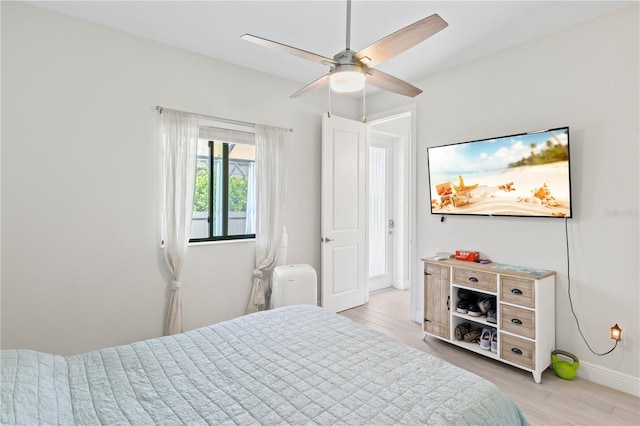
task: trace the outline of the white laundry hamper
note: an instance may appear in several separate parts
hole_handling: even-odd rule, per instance
[[[286,306],[302,304],[317,305],[317,276],[316,272],[310,265],[304,264],[294,264],[290,265],[284,265],[274,268],[270,309]]]

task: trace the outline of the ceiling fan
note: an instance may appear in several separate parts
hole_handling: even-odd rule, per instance
[[[362,50],[355,52],[350,49],[351,0],[347,0],[346,49],[334,55],[333,59],[263,38],[249,34],[245,34],[240,38],[254,43],[318,63],[331,66],[329,73],[312,82],[295,93],[290,97],[294,98],[329,83],[332,90],[340,92],[354,92],[360,90],[364,87],[365,82],[380,89],[411,97],[417,96],[422,90],[400,79],[376,69],[372,68],[416,45],[448,26],[448,23],[437,14],[431,15],[401,29],[375,42]]]

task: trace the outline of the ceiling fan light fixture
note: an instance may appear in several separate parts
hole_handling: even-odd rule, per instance
[[[350,93],[362,90],[365,84],[366,77],[362,69],[358,67],[347,65],[342,65],[340,68],[332,72],[329,76],[331,88],[334,91],[342,93]]]
[[[347,1],[346,48],[330,58],[250,34],[244,34],[242,38],[253,43],[324,65],[328,65],[332,68],[328,73],[317,79],[290,96],[294,98],[313,89],[328,85],[332,91],[347,93],[364,90],[366,80],[368,85],[384,90],[406,96],[414,97],[420,94],[422,90],[400,79],[376,69],[375,67],[432,36],[449,25],[437,14],[433,14],[400,29],[388,35],[359,51],[352,51],[350,47],[351,25],[351,0]]]

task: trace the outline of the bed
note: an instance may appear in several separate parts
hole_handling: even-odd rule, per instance
[[[218,425],[337,424],[355,425],[438,424],[470,424],[515,425],[528,423],[516,404],[490,382],[435,357],[397,342],[383,334],[319,307],[298,305],[257,313],[176,335],[157,338],[68,357],[27,350],[2,350],[1,355],[1,423],[7,425],[60,424],[64,425],[123,424],[214,424]]]

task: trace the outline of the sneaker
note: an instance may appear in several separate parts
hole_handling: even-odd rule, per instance
[[[470,297],[471,299],[472,292],[469,290],[462,288],[458,288],[458,299],[461,300],[469,301]]]
[[[468,315],[475,317],[479,317],[483,315],[477,303],[473,303],[475,304],[470,304],[468,310]]]
[[[497,353],[497,341],[498,339],[497,330],[494,330],[492,333],[491,338],[490,349],[492,353]]]
[[[481,334],[479,344],[480,342],[480,347],[485,350],[490,350],[491,346],[492,332],[489,328],[484,328]]]
[[[487,312],[495,303],[491,297],[489,298],[483,298],[479,299],[477,303],[480,309],[483,314],[486,314]]]
[[[495,324],[497,323],[497,314],[496,310],[492,308],[493,309],[489,309],[486,314],[487,316],[486,321],[487,319],[487,322]]]
[[[458,301],[457,308],[456,307],[457,312],[466,314],[467,313],[468,313],[469,304],[467,300],[462,299]]]
[[[477,304],[478,298],[477,294],[474,293],[469,291],[468,300],[469,304],[472,305],[472,304],[475,305]]]

